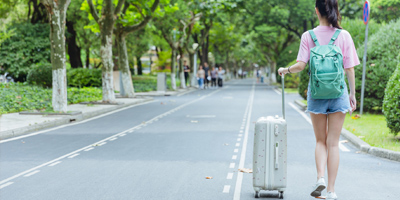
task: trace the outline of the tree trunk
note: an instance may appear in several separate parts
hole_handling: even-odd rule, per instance
[[[123,33],[118,32],[116,35],[118,53],[119,57],[119,68],[121,72],[122,84],[125,93],[123,97],[127,97],[132,98],[134,97],[134,91],[131,73],[129,69],[129,65],[127,52],[125,36]]]
[[[76,42],[76,36],[77,34],[75,30],[74,29],[74,22],[68,21],[68,19],[66,23],[67,29],[67,33],[68,31],[66,42],[67,40],[67,46],[70,63],[72,68],[82,68],[81,52],[81,48],[79,47],[78,46]]]
[[[42,0],[43,5],[45,5],[48,12],[49,19],[50,23],[50,33],[51,51],[52,73],[52,85],[53,89],[52,96],[52,104],[54,111],[59,112],[67,112],[67,89],[66,66],[65,41],[65,28],[66,12],[69,5],[71,1],[70,0],[48,1]]]
[[[175,69],[175,60],[176,58],[175,54],[176,50],[174,49],[172,49],[171,62],[171,88],[172,90],[176,90],[177,89],[176,86],[176,81],[175,76],[176,78]]]
[[[142,69],[141,56],[136,56],[137,64],[137,73],[138,75],[142,75],[143,74]]]
[[[86,55],[86,68],[90,69],[91,68],[90,65],[90,48],[89,47],[85,49]]]
[[[270,84],[275,83],[276,83],[276,62],[274,61],[271,62],[270,73],[270,78],[269,76],[270,80]]]
[[[192,75],[191,77],[190,84],[192,87],[195,86],[195,80],[194,80],[196,76],[197,75],[193,73],[195,73],[194,70],[194,61],[195,63],[194,57],[194,53],[188,52],[189,56],[189,65],[190,71]]]
[[[180,48],[179,51],[180,54],[179,65],[180,78],[181,82],[181,88],[184,88],[185,90],[186,86],[186,82],[184,74],[183,66],[183,62],[184,58],[183,48]]]
[[[101,44],[100,51],[102,62],[102,79],[103,101],[105,103],[116,103],[113,85],[113,69],[114,65],[112,57],[112,43],[113,29],[115,21],[113,13],[113,4],[111,0],[106,0],[103,4],[102,12],[102,16],[99,21],[99,23],[101,34]]]

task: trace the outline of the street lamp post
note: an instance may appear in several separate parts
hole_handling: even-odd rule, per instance
[[[197,85],[197,76],[196,78],[197,72],[197,55],[196,50],[199,44],[198,43],[194,43],[192,46],[194,51],[194,58],[193,69],[192,84],[190,85],[195,86]]]

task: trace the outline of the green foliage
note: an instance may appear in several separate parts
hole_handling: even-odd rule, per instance
[[[294,42],[282,51],[281,55],[278,59],[277,62],[277,68],[283,67],[288,65],[288,63],[293,63],[293,65],[296,61],[299,49],[300,40],[298,40]]]
[[[299,75],[300,74],[296,73],[285,74],[285,88],[298,88],[300,81]],[[298,61],[294,60],[293,61],[286,65],[285,67],[288,67],[293,65]],[[277,82],[280,83],[281,81],[281,76],[278,75],[277,78]]]
[[[28,73],[27,78],[27,82],[30,84],[34,84],[39,85],[45,87],[52,87],[52,65],[49,63],[44,64],[40,63],[35,66],[31,67]]]
[[[363,21],[362,19],[351,19],[343,17],[341,24],[342,27],[349,32],[352,37],[354,43],[356,47],[358,47],[362,45],[364,45],[365,37],[365,32],[366,26]],[[377,32],[378,32],[383,25],[382,24],[378,24],[374,19],[370,19],[369,24],[368,33],[369,37],[370,37]]]
[[[52,107],[52,89],[46,89],[38,86],[34,86],[26,84],[16,83],[0,84],[0,114],[10,113],[31,110],[50,110]],[[101,100],[102,96],[102,90],[98,88],[68,88],[68,102],[69,104],[87,101],[92,101]]]
[[[375,1],[370,1],[371,5],[371,16],[379,22],[389,22],[389,21],[398,19],[400,17],[399,12],[400,14],[400,0],[373,0]]]
[[[157,90],[157,77],[142,75],[144,76],[133,76],[132,79],[135,91],[136,92],[146,92],[153,91]]]
[[[387,123],[387,125],[396,136],[400,131],[400,62],[396,70],[389,80],[385,90],[385,94],[383,104],[383,112],[385,116]]]
[[[102,87],[102,70],[98,69],[76,68],[74,69],[68,69],[67,74],[68,86],[81,88],[82,87]]]
[[[14,35],[4,40],[1,46],[0,51],[0,66],[4,68],[8,72],[19,81],[24,81],[28,72],[30,67],[34,66],[38,63],[50,63],[50,53],[49,26],[48,24],[38,24],[22,23],[18,23],[10,26],[8,30],[14,30]]]
[[[400,48],[400,19],[396,23],[394,21],[383,27],[376,33],[369,38],[367,54],[368,56],[366,66],[366,72],[364,100],[364,110],[369,111],[376,111],[380,112],[382,109],[382,104],[384,96],[385,88],[390,77],[395,70],[399,62]],[[362,65],[355,67],[356,85],[356,93],[361,94],[362,76]],[[360,46],[358,49],[358,54],[361,60],[364,51],[364,46]],[[358,103],[361,95],[356,95]]]
[[[300,81],[298,89],[300,95],[305,99],[307,99],[307,95],[309,80],[309,73],[308,75],[309,68],[308,64],[307,64],[304,70],[300,72],[299,73],[299,77]]]

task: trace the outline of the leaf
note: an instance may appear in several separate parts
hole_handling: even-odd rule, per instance
[[[210,176],[208,176],[204,178],[208,179],[212,179],[214,178]]]

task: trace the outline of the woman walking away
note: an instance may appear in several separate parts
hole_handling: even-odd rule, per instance
[[[218,85],[219,87],[223,87],[223,81],[225,72],[226,71],[221,68],[223,67],[219,67],[218,74]]]
[[[197,76],[199,87],[199,89],[204,89],[204,85],[205,71],[204,71],[202,66],[200,64],[199,70],[197,72]]]
[[[211,86],[212,88],[216,88],[217,86],[216,82],[217,78],[218,72],[215,68],[216,67],[213,67],[211,73]]]
[[[280,75],[290,73],[296,73],[302,71],[305,67],[308,61],[310,78],[307,94],[307,101],[308,105],[307,110],[310,114],[316,139],[315,158],[317,173],[317,181],[310,195],[317,198],[326,187],[324,176],[326,166],[328,175],[327,194],[326,200],[336,200],[337,196],[335,192],[335,181],[337,176],[339,164],[339,139],[346,113],[353,112],[356,108],[355,91],[355,81],[354,66],[360,64],[351,35],[339,25],[340,17],[337,0],[316,0],[315,11],[318,17],[320,25],[310,31],[303,33],[296,64],[287,68],[280,68],[278,71]],[[344,71],[347,76],[350,92],[349,94],[344,78]]]

